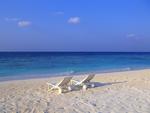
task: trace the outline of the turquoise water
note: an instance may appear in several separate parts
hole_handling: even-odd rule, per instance
[[[12,79],[20,79],[34,77],[58,76],[63,75],[79,74],[86,73],[108,72],[113,71],[133,70],[140,69],[150,68],[150,53],[124,53],[114,52],[116,53],[110,52],[0,52],[0,80],[5,79],[3,78]]]

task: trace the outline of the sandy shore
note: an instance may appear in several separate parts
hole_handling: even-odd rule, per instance
[[[87,91],[80,90],[62,94],[58,95],[54,93],[47,93],[47,87],[46,82],[55,82],[59,81],[62,77],[50,78],[37,79],[23,80],[10,81],[4,82],[0,82],[0,113],[150,113],[150,69],[146,69],[144,70],[133,71],[121,72],[115,72],[111,73],[97,74],[93,81],[93,82],[100,83],[98,87],[88,89]],[[82,79],[83,75],[78,77],[73,77],[76,79]]]

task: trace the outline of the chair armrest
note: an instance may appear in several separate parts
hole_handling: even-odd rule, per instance
[[[48,87],[49,86],[51,86],[55,87],[55,85],[47,82]]]
[[[76,80],[75,80],[71,80],[71,84],[75,83],[76,84],[80,82]]]

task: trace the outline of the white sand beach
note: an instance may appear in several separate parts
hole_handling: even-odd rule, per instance
[[[130,71],[122,72],[118,72],[98,74],[96,76],[92,81],[97,83],[98,85],[97,87],[88,89],[87,91],[77,90],[79,91],[73,91],[57,95],[57,93],[51,93],[47,92],[47,86],[46,82],[57,82],[63,78],[63,77],[42,78],[38,79],[20,80],[0,82],[0,113],[150,113],[150,69],[146,69],[144,70]],[[75,79],[82,79],[84,76],[74,76]]]

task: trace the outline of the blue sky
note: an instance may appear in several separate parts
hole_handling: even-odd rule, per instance
[[[150,0],[1,0],[0,3],[0,51],[145,51],[150,51]]]

